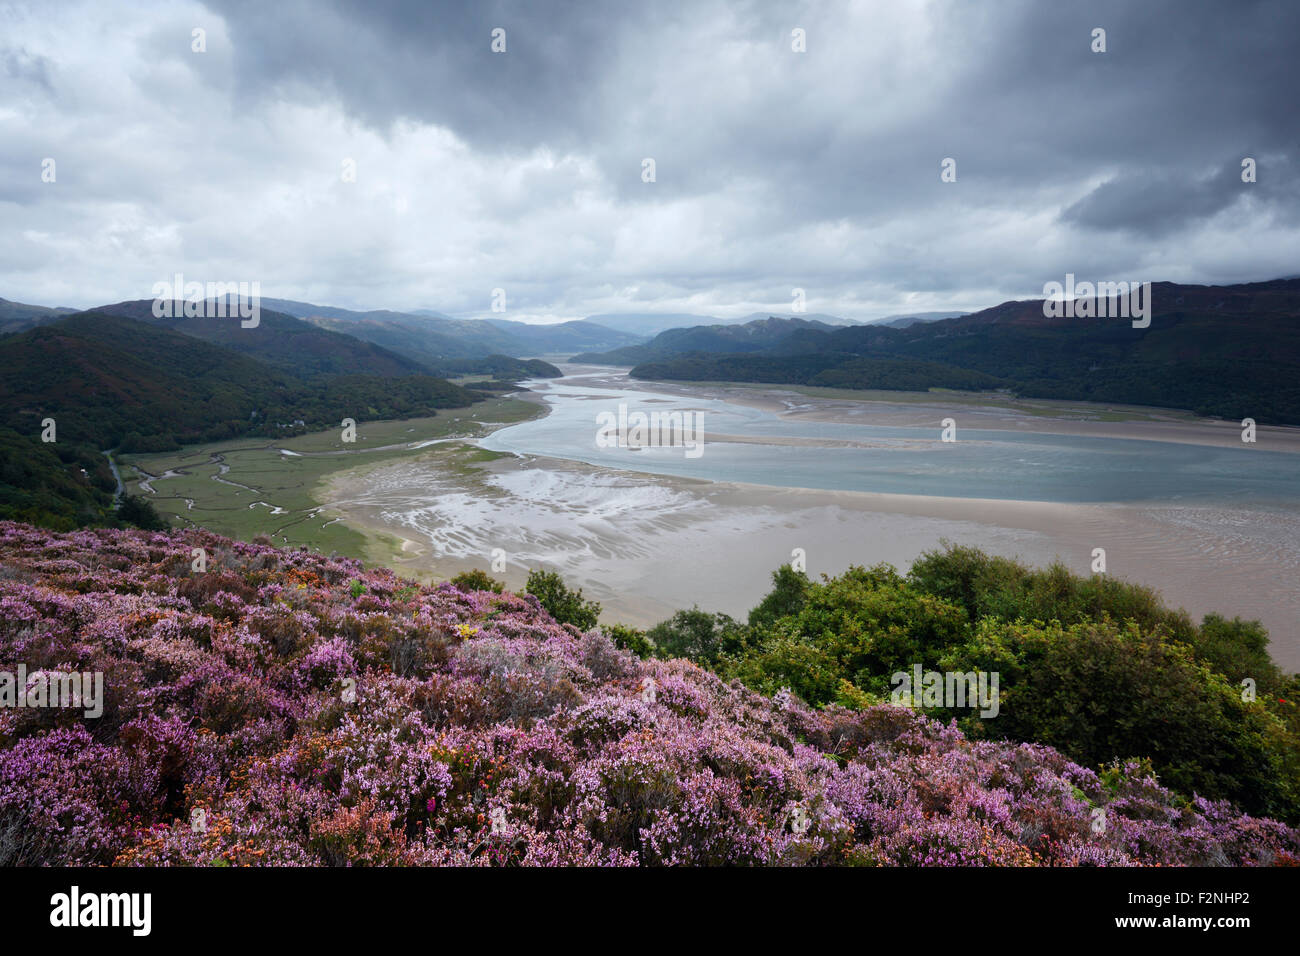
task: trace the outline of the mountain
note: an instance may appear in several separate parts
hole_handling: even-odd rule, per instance
[[[434,374],[449,378],[474,375],[488,375],[499,381],[517,382],[525,379],[562,377],[563,372],[554,365],[539,359],[522,359],[499,355],[491,355],[480,358],[468,358],[439,360]]]
[[[863,324],[857,321],[827,314],[817,313],[777,314],[766,312],[755,312],[742,317],[724,321],[718,324],[729,324],[742,325],[766,319],[773,318],[797,321],[804,321],[837,327],[842,326],[851,326]]]
[[[102,312],[77,314],[0,339],[0,443],[6,459],[0,474],[0,517],[19,517],[58,528],[110,521],[114,483],[98,450],[116,448],[129,452],[166,451],[187,443],[223,440],[247,434],[285,436],[337,425],[347,416],[358,421],[433,415],[439,409],[467,407],[480,395],[431,375],[417,364],[399,365],[400,374],[390,375],[363,370],[390,367],[395,356],[341,335],[345,347],[358,351],[358,362],[344,362],[344,353],[292,370],[285,354],[268,354],[267,360],[158,324]],[[293,327],[277,329],[276,313],[261,313],[271,332],[258,352],[271,342],[285,348],[335,343],[330,334],[307,325],[308,332],[295,335]],[[47,419],[55,421],[55,442],[40,439]],[[253,336],[261,329],[239,329],[238,319],[226,319],[238,332]],[[320,371],[322,366],[342,370],[337,374]]]
[[[388,376],[427,374],[430,370],[417,360],[349,335],[324,329],[284,313],[261,307],[257,326],[245,329],[237,317],[183,317],[181,302],[173,302],[172,317],[157,318],[153,312],[154,299],[123,302],[97,307],[95,313],[125,317],[180,333],[239,352],[295,374],[364,374]]]
[[[691,327],[703,325],[732,324],[725,320],[712,316],[682,313],[615,313],[586,316],[586,321],[611,329],[620,331],[646,339],[672,328]]]
[[[761,317],[742,324],[721,324],[669,329],[660,333],[647,343],[604,352],[590,352],[575,356],[573,361],[617,365],[632,365],[675,355],[695,352],[716,353],[734,353],[755,352],[774,347],[791,336],[813,331],[823,334],[838,327],[817,319],[799,318]]]
[[[263,299],[262,303],[331,331],[348,334],[409,356],[435,369],[444,359],[484,357],[494,354],[520,357],[619,347],[640,341],[640,336],[605,328],[584,320],[544,325],[497,319],[455,319],[425,308],[412,313],[381,310],[362,312],[281,299]]]
[[[515,343],[508,335],[485,322],[469,320],[439,320],[387,312],[375,312],[348,318],[309,316],[304,320],[319,327],[374,343],[408,356],[432,367],[447,359],[480,357],[492,354],[515,354],[519,351]]]
[[[533,324],[502,320],[491,319],[485,320],[512,337],[521,351],[517,354],[571,354],[576,351],[609,349],[634,344],[641,341],[642,337],[631,333],[616,330],[585,320],[572,320],[560,323],[546,324]]]
[[[830,330],[807,329],[756,352],[736,349],[726,354],[701,350],[688,355],[669,354],[642,362],[631,370],[634,377],[690,381],[724,380],[862,388],[1005,388],[1028,397],[1109,402],[1188,409],[1200,414],[1271,423],[1300,424],[1300,280],[1290,279],[1230,286],[1199,286],[1157,282],[1151,288],[1152,316],[1148,328],[1134,328],[1128,318],[1046,318],[1042,299],[1012,301],[969,315],[893,328],[876,324]]]
[[[361,420],[401,416],[409,404],[423,412],[440,407],[465,407],[476,397],[464,389],[418,371],[395,377],[372,374],[325,374],[312,370],[295,373],[240,352],[170,329],[116,315],[90,311],[4,339],[0,346],[0,423],[23,433],[39,433],[41,418],[55,417],[59,439],[86,442],[103,449],[118,446],[135,434],[135,450],[226,438],[250,432],[281,434],[297,419],[309,425],[334,425],[345,416]]]
[[[969,314],[964,312],[925,312],[887,316],[873,321],[869,324],[886,326],[896,328],[906,328],[917,323],[935,321],[943,319],[959,317]]]
[[[834,326],[857,324],[851,320],[831,315],[802,313],[795,315],[775,316],[771,313],[757,312],[744,316],[728,318],[686,313],[619,313],[591,315],[587,317],[587,321],[606,327],[649,338],[667,330],[703,326],[742,325],[771,317],[811,320]]]
[[[255,359],[183,334],[118,316],[94,312],[80,314],[15,335],[0,344],[0,423],[24,433],[39,433],[41,418],[52,417],[57,422],[57,439],[90,443],[102,448],[115,447],[129,431],[145,430],[177,436],[181,440],[199,440],[211,424],[229,419],[247,422],[254,411],[288,388],[287,378]]]
[[[394,312],[386,310],[360,311],[321,305],[294,300],[263,297],[260,302],[264,306],[300,318],[318,317],[348,320],[358,320],[368,317],[394,316],[411,314],[419,317],[450,320],[450,317],[436,311],[424,309],[411,313]]]
[[[43,323],[56,320],[62,316],[75,313],[80,310],[63,307],[54,308],[15,302],[0,297],[0,335],[24,330]]]

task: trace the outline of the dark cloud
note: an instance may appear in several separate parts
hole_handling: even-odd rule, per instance
[[[857,314],[972,307],[1033,293],[1065,272],[1207,281],[1270,278],[1300,256],[1300,105],[1295,98],[1300,5],[1289,0],[1104,0],[1090,5],[1034,2],[889,4],[671,0],[660,3],[396,2],[185,0],[169,5],[112,4],[12,8],[0,50],[0,145],[0,201],[11,214],[0,261],[73,260],[33,280],[0,271],[0,281],[63,292],[53,298],[131,298],[138,283],[174,261],[276,283],[277,294],[365,306],[481,312],[490,288],[505,284],[529,317],[563,317],[659,302],[666,311],[743,313],[785,304],[794,285],[808,289],[810,310]],[[29,175],[41,155],[60,156],[60,188],[45,188]],[[358,185],[341,187],[337,170],[344,157],[358,161]],[[1240,159],[1257,158],[1259,182],[1240,183]],[[208,53],[190,53],[190,30],[208,29]],[[940,161],[956,159],[957,182],[940,182]],[[491,53],[492,29],[505,28],[507,53]],[[806,30],[807,53],[791,50],[793,28]],[[1093,29],[1106,30],[1106,53],[1091,52]],[[641,181],[643,158],[655,159],[657,182]]]

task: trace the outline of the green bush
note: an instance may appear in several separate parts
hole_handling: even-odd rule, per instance
[[[772,573],[773,589],[748,616],[749,626],[757,628],[773,624],[778,619],[798,612],[802,607],[807,595],[809,580],[804,572],[794,570],[790,564],[785,564]]]
[[[148,530],[158,531],[165,530],[169,527],[168,523],[156,510],[150,501],[143,497],[134,495],[127,495],[122,498],[117,510],[117,518],[124,523]]]
[[[641,658],[647,658],[653,655],[654,648],[643,631],[623,624],[603,625],[603,631],[617,647],[631,652]]]
[[[935,664],[944,649],[965,641],[967,616],[960,606],[914,588],[887,564],[872,568],[852,567],[841,576],[807,584],[797,611],[757,630],[754,638],[756,645],[775,644],[783,660],[806,659],[819,670],[826,660],[833,662],[838,678],[829,684],[816,677],[811,684],[823,689],[807,701],[818,704],[832,703],[839,691],[838,676],[864,691],[888,694],[890,675],[899,670],[909,670],[914,663]],[[787,646],[792,640],[814,646],[820,654],[799,656]],[[801,681],[791,674],[791,688]]]
[[[689,610],[678,611],[671,618],[656,625],[645,634],[659,656],[665,658],[685,658],[705,666],[714,666],[725,656],[734,655],[742,651],[746,645],[749,630],[726,614],[704,612],[697,606]]]
[[[597,624],[601,610],[600,604],[593,601],[584,601],[581,589],[569,590],[558,573],[533,570],[529,574],[524,591],[537,597],[543,608],[559,623],[569,623],[582,630],[588,630]]]
[[[1284,725],[1261,704],[1244,702],[1239,689],[1194,656],[1192,649],[1159,631],[1145,631],[1136,620],[1120,625],[1108,619],[1071,624],[985,622],[980,639],[944,657],[940,670],[999,670],[1001,706],[997,719],[981,722],[988,735],[1052,745],[1082,764],[1097,767],[1120,757],[1149,757],[1164,783],[1185,793],[1235,801],[1251,813],[1295,818],[1299,806],[1295,771],[1296,739],[1286,745]],[[962,725],[975,725],[979,718],[967,718]]]
[[[1040,571],[972,548],[950,546],[921,556],[904,577],[889,566],[857,567],[815,583],[785,565],[773,574],[773,589],[751,613],[749,628],[697,608],[682,612],[648,632],[659,654],[687,657],[767,694],[787,687],[811,704],[859,708],[891,696],[893,673],[914,667],[943,672],[997,672],[1000,707],[996,717],[982,718],[969,709],[926,708],[933,717],[958,720],[968,736],[1021,740],[1052,745],[1080,763],[1099,769],[1120,758],[1148,759],[1166,784],[1186,794],[1231,800],[1250,813],[1300,821],[1300,677],[1283,673],[1267,655],[1267,633],[1258,622],[1207,615],[1199,627],[1183,612],[1166,608],[1152,590],[1099,575],[1077,576],[1058,563]],[[1255,681],[1256,699],[1242,691],[1245,678]]]
[[[1077,576],[1059,562],[1041,570],[1030,569],[1011,559],[988,555],[974,548],[949,545],[945,550],[927,552],[913,563],[907,579],[919,589],[963,606],[972,622],[990,616],[1005,620],[1057,620],[1065,624],[1108,616],[1116,621],[1136,620],[1148,629],[1161,626],[1179,640],[1188,641],[1196,634],[1195,626],[1185,613],[1165,608],[1154,590],[1103,575]]]
[[[494,579],[480,569],[474,569],[458,574],[450,579],[451,583],[459,589],[466,592],[481,591],[491,591],[495,593],[502,593],[504,587],[503,583]]]

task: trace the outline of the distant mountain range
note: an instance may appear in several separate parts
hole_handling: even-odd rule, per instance
[[[515,357],[608,352],[642,343],[665,330],[702,327],[740,326],[774,317],[835,327],[861,324],[837,316],[824,314],[774,315],[760,312],[733,319],[686,313],[631,313],[594,315],[584,319],[545,325],[498,319],[456,319],[431,309],[360,311],[281,298],[261,298],[261,310],[297,319],[325,330],[375,344],[439,373],[454,367],[449,360],[506,356]],[[19,332],[83,310],[31,305],[0,299],[0,334]],[[109,312],[151,321],[150,299],[94,307],[94,311]],[[875,323],[903,326],[962,313],[932,312],[887,317]],[[186,334],[212,335],[194,328]],[[244,343],[245,339],[235,338],[228,343]]]
[[[435,368],[444,359],[482,357],[495,354],[517,357],[550,354],[567,354],[581,350],[611,349],[641,341],[642,336],[601,326],[583,319],[549,325],[538,325],[499,319],[458,320],[426,309],[411,313],[388,311],[359,312],[282,299],[261,299],[262,307],[277,310],[332,331],[344,333],[391,349]]]
[[[901,329],[878,323],[835,329],[761,324],[765,332],[785,332],[763,346],[726,348],[722,326],[681,336],[665,332],[645,345],[631,373],[636,378],[684,381],[733,381],[812,385],[862,389],[1005,389],[1024,396],[1183,408],[1205,415],[1300,425],[1300,280],[1291,279],[1231,286],[1194,286],[1161,282],[1151,284],[1152,318],[1148,328],[1134,328],[1128,318],[1047,318],[1042,299],[1009,302],[958,318],[911,323]]]
[[[907,314],[893,315],[873,320],[865,324],[880,325],[897,328],[905,328],[919,323],[959,317],[969,314],[964,312],[922,312]]]
[[[830,332],[842,327],[813,318],[784,318],[772,316],[753,319],[743,324],[720,324],[671,329],[660,333],[646,344],[633,345],[605,352],[590,352],[577,355],[572,361],[601,364],[632,365],[674,355],[696,352],[717,353],[741,353],[762,351],[775,346],[802,331]]]
[[[802,314],[786,316],[759,312],[736,318],[728,318],[686,313],[624,313],[589,315],[585,321],[639,336],[644,340],[667,330],[709,326],[742,325],[766,318],[793,318],[821,322],[828,325],[837,326],[857,324],[851,320],[824,314]]]
[[[62,307],[53,308],[14,302],[0,297],[0,334],[20,331],[43,322],[55,320],[65,315],[72,314],[79,310]]]

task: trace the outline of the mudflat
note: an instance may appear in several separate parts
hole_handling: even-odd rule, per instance
[[[554,568],[604,605],[603,620],[646,626],[692,604],[741,616],[767,592],[770,572],[801,549],[811,575],[885,561],[904,569],[923,552],[950,540],[1039,565],[1059,559],[1077,573],[1090,574],[1095,547],[1106,550],[1107,573],[1156,588],[1167,602],[1198,617],[1210,611],[1259,619],[1270,629],[1273,657],[1287,669],[1300,668],[1300,512],[1172,503],[1082,504],[793,488],[655,475],[533,455],[473,456],[467,446],[446,445],[412,457],[347,468],[324,477],[312,494],[329,513],[372,541],[371,559],[386,560],[416,576],[442,579],[469,568],[485,569],[519,588],[531,567]],[[784,415],[912,425],[956,414],[987,416],[977,428],[998,428],[996,421],[1038,431],[1208,444],[1242,440],[1237,425],[1138,409],[1150,418],[1106,420],[1112,409],[1070,403],[1062,418],[1011,408],[948,404],[932,397],[920,402],[861,401],[735,386],[655,385],[646,388],[739,402],[767,403]],[[1299,429],[1260,428],[1259,435],[1274,450],[1300,451]],[[592,369],[584,385],[608,371]]]

